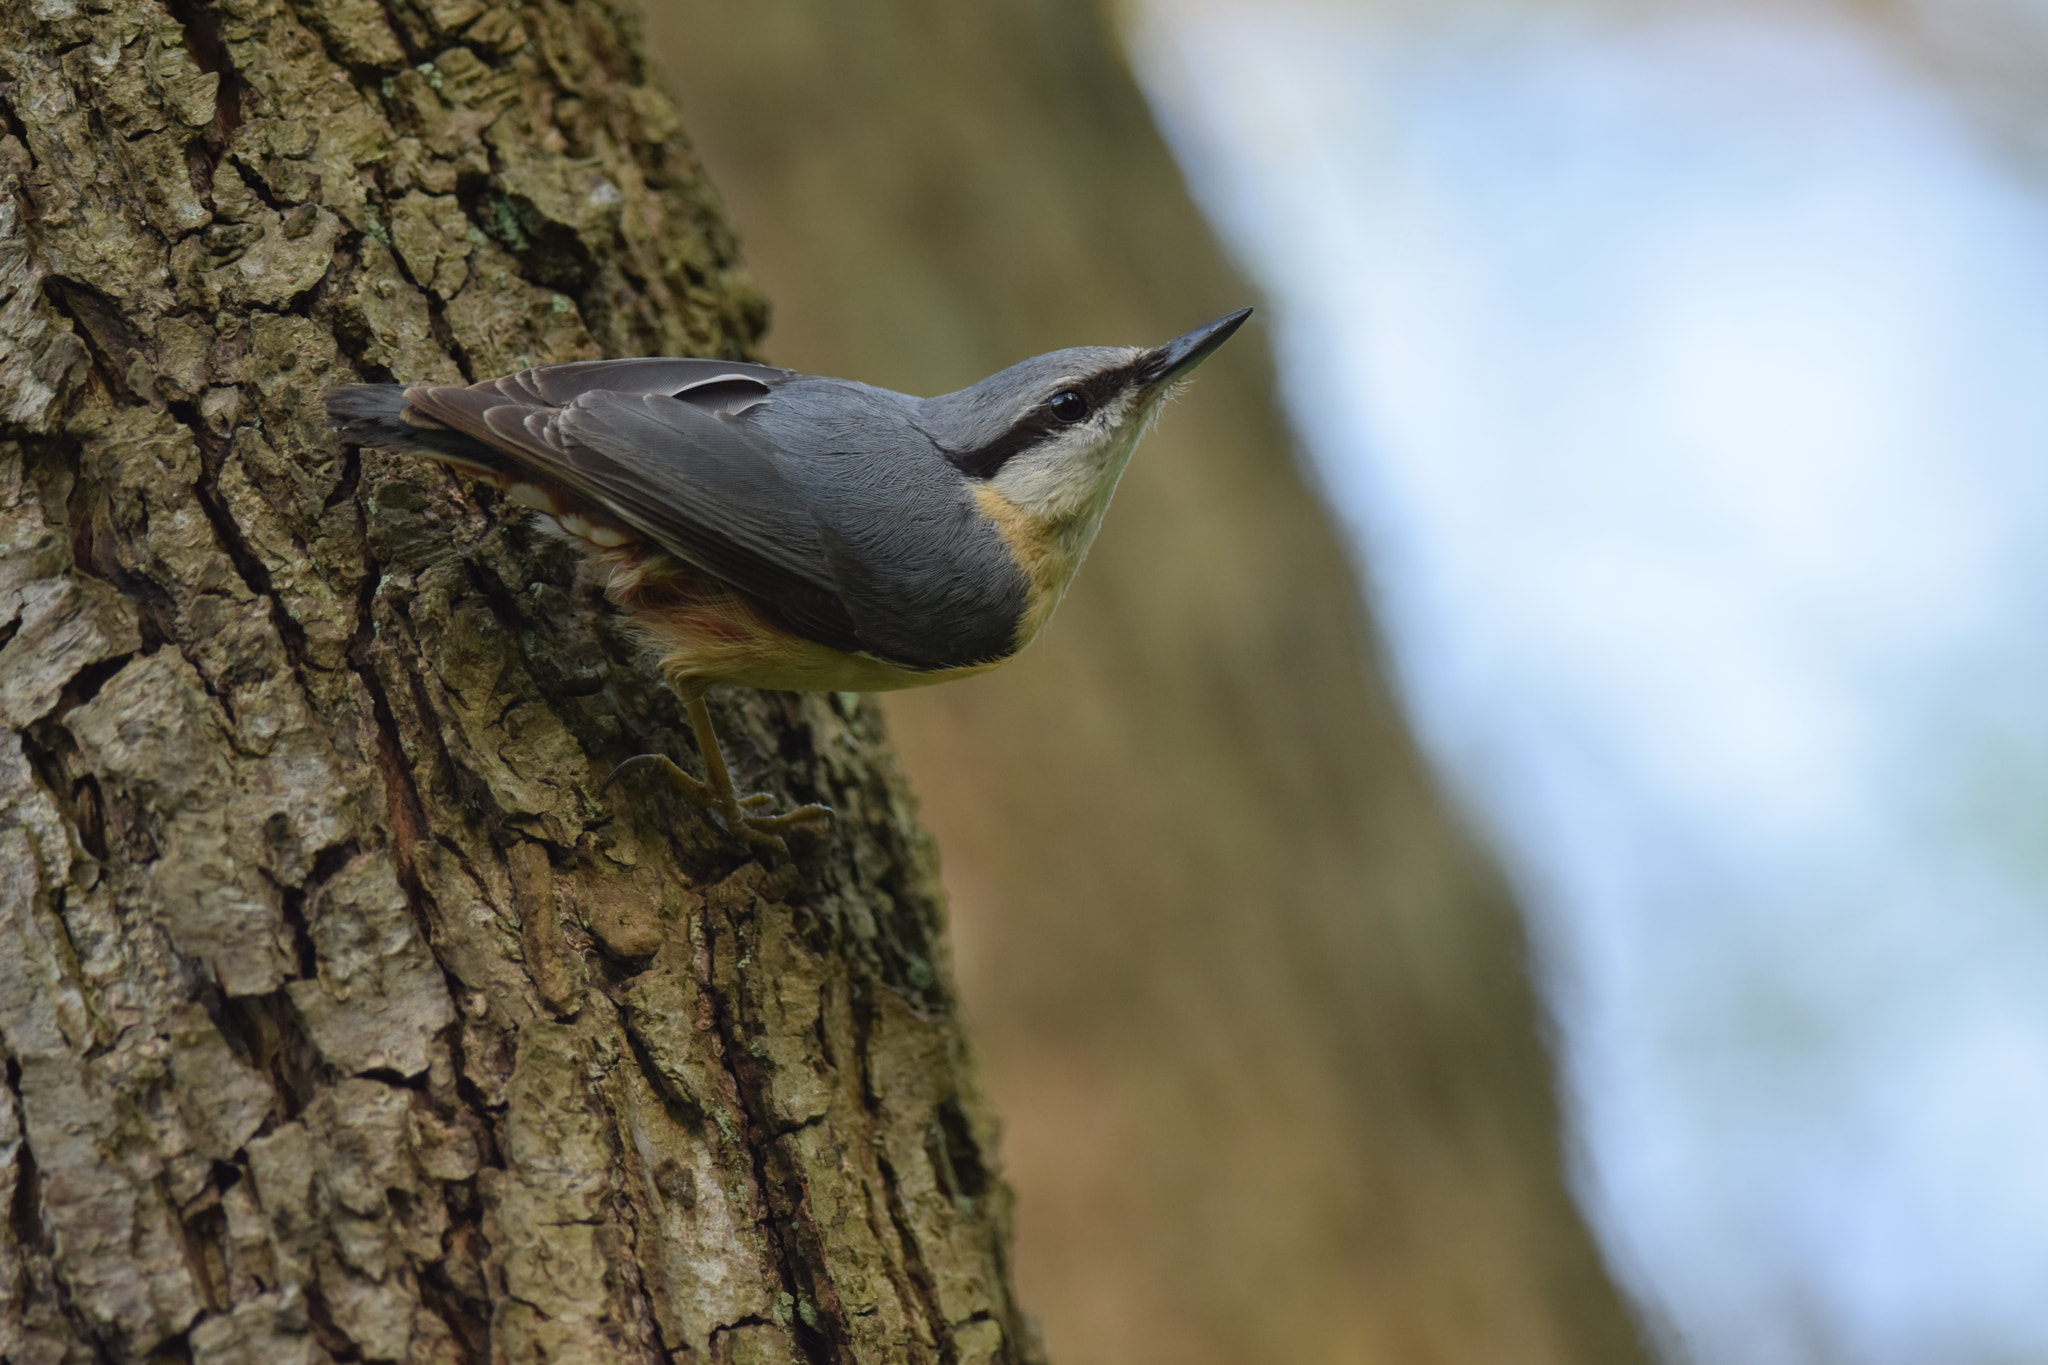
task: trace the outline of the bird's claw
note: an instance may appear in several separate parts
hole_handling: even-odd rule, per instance
[[[666,755],[654,753],[641,753],[625,760],[615,767],[598,789],[597,795],[602,796],[632,770],[645,767],[653,767],[661,771],[693,804],[704,807],[712,802],[713,796],[710,786],[691,776]]]
[[[784,834],[799,830],[819,832],[836,817],[829,807],[811,804],[778,814],[768,816],[748,814],[746,808],[759,809],[774,802],[774,797],[764,793],[714,807],[728,831],[746,842],[778,856],[786,857],[790,853]]]
[[[790,853],[784,834],[797,830],[818,830],[836,818],[831,808],[813,803],[774,815],[754,814],[775,805],[777,798],[768,792],[742,797],[692,776],[666,755],[649,753],[631,757],[615,767],[599,789],[600,796],[632,770],[651,767],[665,776],[690,804],[715,816],[728,833],[757,848],[784,858]]]

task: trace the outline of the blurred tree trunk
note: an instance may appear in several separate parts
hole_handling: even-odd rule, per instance
[[[843,698],[729,697],[722,717],[741,776],[842,812],[831,834],[783,868],[757,865],[657,792],[596,796],[613,763],[650,747],[691,756],[677,709],[562,546],[421,460],[338,451],[319,413],[322,389],[352,377],[450,380],[601,353],[745,354],[764,314],[666,101],[644,86],[636,31],[609,5],[455,0],[8,0],[0,9],[0,1118],[0,1356],[13,1365],[85,1362],[1018,1361],[1034,1358],[1007,1284],[1008,1202],[954,1011],[933,859],[868,707]]]
[[[1296,467],[1255,322],[1202,370],[1137,455],[1090,560],[1047,635],[1015,664],[983,679],[890,699],[893,728],[947,857],[964,993],[1005,1123],[1005,1158],[1019,1192],[1018,1278],[1062,1365],[1235,1365],[1248,1361],[1518,1362],[1569,1365],[1643,1360],[1638,1334],[1567,1191],[1553,1080],[1515,903],[1428,777],[1379,670],[1354,562]],[[1072,343],[1154,343],[1251,299],[1200,219],[1094,0],[886,0],[851,6],[828,0],[659,0],[647,9],[654,52],[675,69],[678,98],[778,303],[777,361],[927,394],[955,388],[1028,354]]]

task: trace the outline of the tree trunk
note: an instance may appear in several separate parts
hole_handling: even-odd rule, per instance
[[[350,377],[452,380],[596,354],[746,354],[765,313],[666,101],[646,87],[633,25],[604,3],[376,0],[5,0],[0,6],[0,976],[0,1356],[15,1364],[102,1361],[1020,1361],[1036,1358],[1008,1288],[1008,1199],[955,1014],[933,855],[865,702],[749,693],[720,699],[729,753],[743,779],[841,812],[832,831],[787,866],[763,866],[656,789],[597,794],[612,765],[644,749],[695,759],[677,706],[566,550],[491,496],[416,458],[341,452],[321,419],[321,391]]]

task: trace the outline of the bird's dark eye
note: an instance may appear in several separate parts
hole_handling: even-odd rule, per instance
[[[1090,404],[1084,395],[1074,390],[1064,390],[1055,394],[1049,401],[1048,406],[1053,415],[1060,421],[1068,423],[1078,422],[1087,416],[1090,410]]]

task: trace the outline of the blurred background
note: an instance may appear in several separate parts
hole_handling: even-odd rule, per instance
[[[945,857],[962,991],[1006,1130],[1021,1291],[1063,1365],[1292,1361],[1961,1365],[2048,1360],[2048,539],[2048,12],[2032,0],[1212,0],[873,0],[646,0],[650,36],[777,313],[768,359],[924,393],[956,388],[1026,354],[1076,342],[1156,342],[1249,300],[1265,306],[1141,449],[1087,568],[1047,637],[1009,670],[888,704],[891,723]]]

